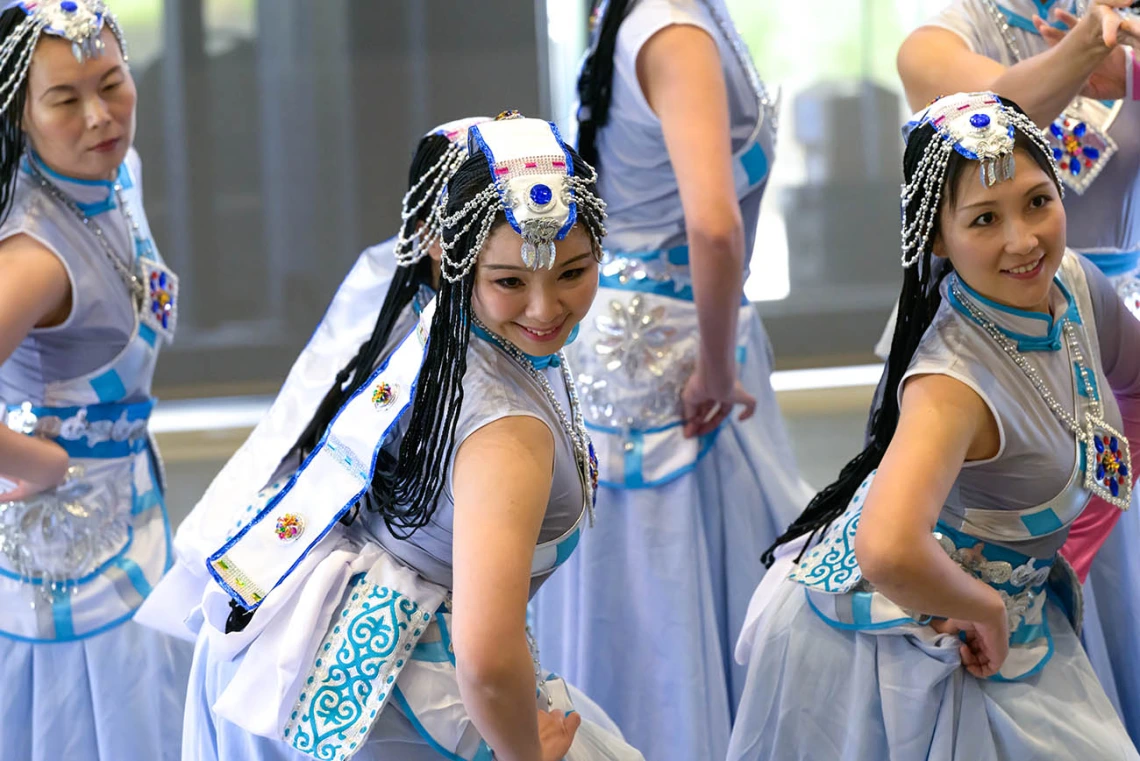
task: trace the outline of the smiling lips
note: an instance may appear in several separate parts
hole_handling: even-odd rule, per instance
[[[515,323],[530,339],[539,342],[543,342],[553,340],[559,334],[564,322],[552,328],[544,330],[538,330]]]
[[[98,152],[108,152],[114,149],[122,138],[114,138],[102,142],[92,147],[92,150]]]
[[[1042,266],[1045,257],[1042,255],[1033,262],[1013,268],[1002,271],[1003,273],[1019,279],[1027,279],[1036,275]]]

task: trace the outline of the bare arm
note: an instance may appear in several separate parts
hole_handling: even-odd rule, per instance
[[[992,675],[1004,659],[1008,646],[1004,604],[997,591],[964,571],[942,550],[932,533],[945,500],[964,462],[995,455],[999,444],[997,425],[982,399],[966,385],[948,376],[930,375],[912,378],[904,388],[899,425],[869,491],[856,535],[855,550],[863,574],[885,596],[903,608],[938,617],[976,623],[987,631],[996,659],[980,676]],[[963,660],[970,666],[967,652],[963,652]]]
[[[972,52],[957,34],[939,27],[921,27],[908,36],[900,48],[897,59],[897,65],[909,103],[917,111],[937,96],[962,91],[993,91],[1016,102],[1042,128],[1053,121],[1082,89],[1088,79],[1115,47],[1118,30],[1122,40],[1130,39],[1126,34],[1138,26],[1133,19],[1122,24],[1114,9],[1129,4],[1124,0],[1104,0],[1094,5],[1069,34],[1055,46],[1008,68],[984,56]]]
[[[735,354],[737,319],[742,291],[745,255],[743,225],[734,184],[727,91],[717,44],[702,28],[684,24],[665,27],[642,46],[636,63],[639,81],[648,103],[660,121],[667,150],[678,184],[688,238],[693,293],[698,315],[700,346],[697,370],[685,391],[687,435],[697,435],[715,428],[736,403],[746,404],[745,416],[750,415],[756,402],[738,389]],[[719,413],[709,420],[705,417],[719,408]],[[703,424],[692,423],[693,419],[706,419]]]
[[[68,275],[61,262],[38,242],[22,234],[0,241],[0,364],[7,359],[33,328],[57,324],[65,319],[70,309],[70,287]],[[0,498],[16,499],[54,485],[62,480],[67,468],[68,459],[62,448],[51,442],[25,436],[0,425],[0,473],[17,478],[22,483],[15,492],[0,495]]]
[[[554,450],[551,432],[543,423],[531,417],[509,417],[487,425],[467,438],[457,452],[453,476],[455,499],[454,546],[453,634],[460,694],[476,726],[497,757],[506,761],[534,761],[561,758],[567,750],[576,723],[556,735],[540,737],[533,662],[526,641],[526,614],[533,554],[549,498]]]

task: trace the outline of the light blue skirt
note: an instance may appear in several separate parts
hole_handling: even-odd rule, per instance
[[[743,687],[744,671],[732,661],[732,653],[752,592],[764,572],[759,556],[802,510],[812,493],[798,477],[791,446],[770,383],[770,347],[758,317],[751,317],[741,383],[759,401],[754,418],[724,424],[714,444],[691,471],[663,485],[644,489],[599,488],[595,528],[584,531],[576,553],[542,586],[531,608],[543,664],[589,694],[618,724],[628,741],[653,761],[723,760],[733,718]]]
[[[1027,761],[1034,759],[1085,761],[1137,761],[1140,757],[1100,685],[1074,631],[1060,609],[1050,602],[1045,609],[1055,646],[1052,657],[1039,674],[1017,683],[976,679],[961,667],[958,638],[926,629],[924,636],[845,631],[825,623],[808,605],[804,587],[777,576],[790,568],[785,558],[758,591],[738,653],[748,664],[746,688],[733,733],[727,761]]]
[[[191,657],[191,645],[130,622],[86,639],[64,642],[28,643],[0,637],[0,757],[5,761],[175,761],[179,759],[185,689]]]

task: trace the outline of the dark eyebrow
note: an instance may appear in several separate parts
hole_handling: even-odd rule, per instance
[[[60,84],[47,89],[41,96],[41,100],[53,94],[59,94],[61,95],[66,94],[70,95],[75,93],[76,89],[73,85],[67,84]]]
[[[483,267],[488,270],[492,269],[497,270],[514,270],[527,272],[531,272],[531,269],[523,266],[492,264],[488,264]],[[592,252],[586,252],[559,264],[559,268],[564,268],[587,257],[592,256]]]
[[[1029,197],[1038,193],[1044,189],[1048,189],[1052,183],[1047,180],[1043,180],[1026,191],[1025,197]],[[965,211],[977,207],[984,207],[993,205],[996,202],[989,200],[985,200],[957,207],[957,211]]]
[[[41,95],[41,100],[52,94],[74,94],[78,88],[71,84],[60,84],[49,88]],[[115,74],[122,73],[123,69],[121,64],[113,67],[103,74],[100,78],[101,83],[111,76]]]

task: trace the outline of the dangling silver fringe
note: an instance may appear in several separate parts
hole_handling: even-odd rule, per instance
[[[466,157],[466,148],[452,142],[437,162],[424,173],[402,198],[401,225],[394,252],[398,266],[409,266],[421,260],[435,244],[442,240],[442,219],[447,182]],[[415,219],[427,204],[431,204],[431,210],[421,227],[415,226]],[[413,197],[422,190],[422,196],[413,206]]]

